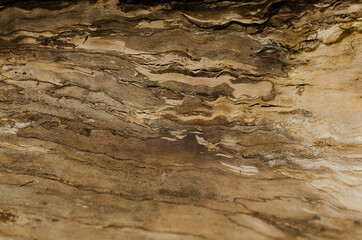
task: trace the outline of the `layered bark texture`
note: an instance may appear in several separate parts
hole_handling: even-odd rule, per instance
[[[13,1],[8,0],[0,3],[0,239],[236,239],[362,239],[361,88],[362,45],[361,2],[353,0],[322,0],[173,1]]]

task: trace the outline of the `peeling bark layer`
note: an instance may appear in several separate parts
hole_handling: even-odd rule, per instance
[[[103,1],[1,1],[0,11],[0,239],[362,239],[361,113],[361,4],[357,1],[266,0],[262,1]]]

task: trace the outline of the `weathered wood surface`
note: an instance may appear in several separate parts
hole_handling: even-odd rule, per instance
[[[175,1],[105,1],[33,1],[26,3],[19,1],[1,1],[0,17],[0,239],[362,239],[361,90],[361,4],[357,1],[302,1]]]

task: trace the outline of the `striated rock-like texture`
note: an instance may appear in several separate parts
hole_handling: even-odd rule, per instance
[[[7,0],[0,3],[0,239],[242,239],[362,239],[361,88],[362,45],[361,2],[352,0],[314,0],[182,1],[15,1]]]

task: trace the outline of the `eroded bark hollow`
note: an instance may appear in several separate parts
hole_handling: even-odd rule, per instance
[[[362,235],[361,92],[361,5],[359,1],[266,0],[230,1],[118,1],[114,0],[84,1],[6,1],[0,3],[0,239],[316,239],[361,239]]]

